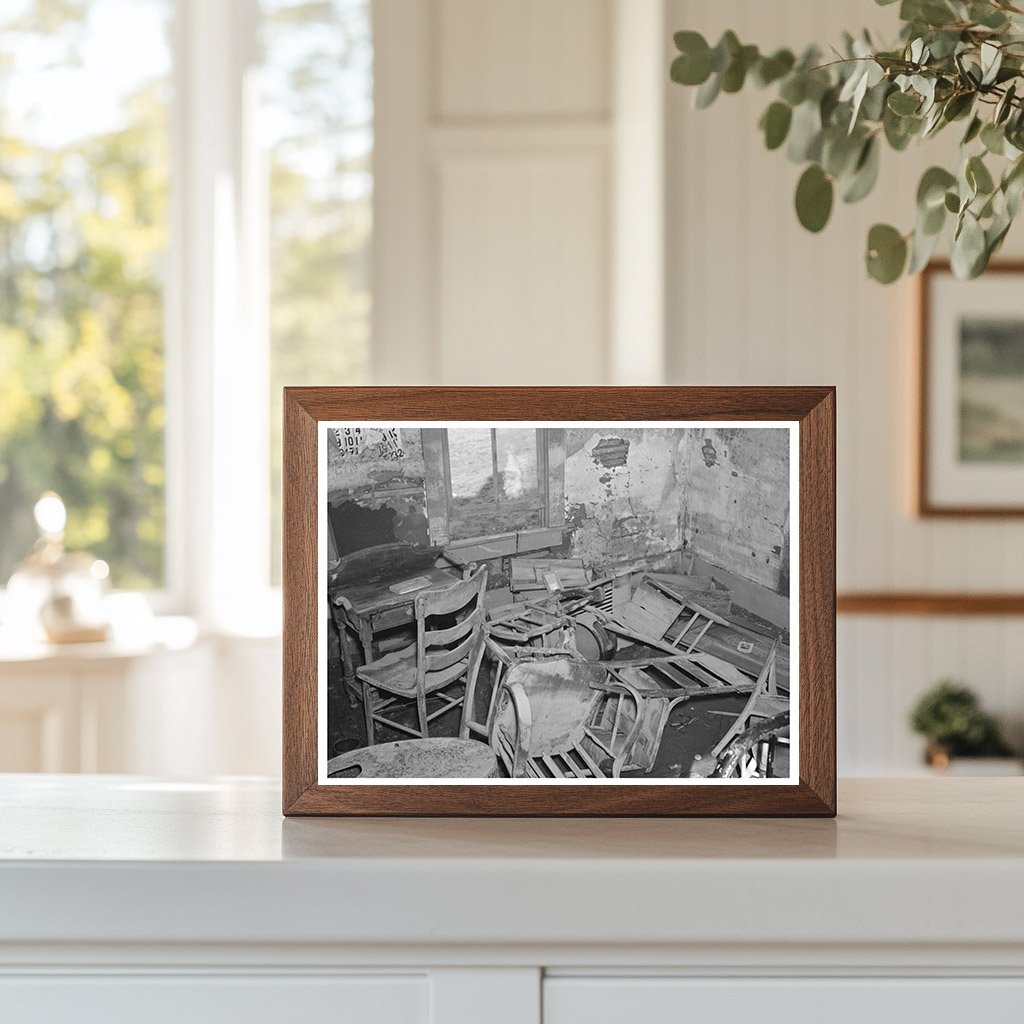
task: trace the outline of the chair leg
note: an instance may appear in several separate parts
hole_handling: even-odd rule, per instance
[[[362,679],[362,690],[364,714],[366,734],[366,745],[370,746],[374,745],[374,730],[373,709],[371,689],[368,683]]]
[[[423,692],[417,695],[417,705],[420,733],[422,738],[428,738],[428,726],[426,696]]]

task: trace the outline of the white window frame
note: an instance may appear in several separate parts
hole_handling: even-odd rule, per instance
[[[170,262],[165,304],[167,419],[167,596],[153,600],[158,609],[192,614],[207,631],[268,636],[280,630],[280,592],[270,586],[269,545],[269,452],[265,162],[257,138],[260,10],[257,0],[177,0],[175,23]]]

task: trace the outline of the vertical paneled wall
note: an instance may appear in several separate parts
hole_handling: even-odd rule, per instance
[[[393,60],[403,45],[419,74],[407,84],[416,94],[394,94],[395,76],[378,71],[378,133],[386,138],[378,159],[387,195],[378,205],[377,268],[387,284],[376,292],[403,305],[402,289],[422,296],[412,318],[399,323],[392,310],[381,309],[375,326],[376,378],[383,381],[458,385],[530,383],[563,384],[605,382],[609,365],[611,229],[612,0],[381,0],[376,14],[380,60]],[[404,281],[394,267],[413,243],[421,247]],[[399,162],[416,169],[407,185],[394,179]],[[392,197],[403,189],[412,196],[404,216]]]
[[[956,137],[937,139],[905,154],[884,153],[880,189],[860,205],[836,207],[831,225],[818,237],[802,231],[793,214],[792,193],[800,170],[779,152],[765,152],[755,123],[770,97],[755,89],[719,98],[708,111],[693,111],[690,91],[669,85],[666,104],[666,302],[669,382],[693,384],[836,384],[839,390],[839,581],[841,590],[1024,590],[1024,520],[923,522],[909,512],[911,451],[913,287],[908,281],[884,289],[865,278],[862,256],[867,227],[882,219],[910,228],[917,178],[930,163],[944,159]],[[1024,736],[1024,619],[843,618],[839,622],[840,770],[848,774],[901,774],[916,768],[920,745],[906,727],[907,713],[921,691],[943,675],[967,680],[1009,723],[1016,740]],[[668,0],[668,29],[695,28],[716,40],[725,27],[766,47],[837,41],[843,28],[873,27],[879,39],[894,38],[895,8],[880,9],[868,0],[777,0],[773,4],[737,0]],[[1024,240],[1019,228],[1008,237],[1007,254],[1021,255]]]

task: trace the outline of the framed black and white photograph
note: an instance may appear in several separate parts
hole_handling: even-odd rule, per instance
[[[946,263],[928,266],[920,282],[919,370],[918,512],[924,516],[1024,516],[1024,311],[1020,298],[1024,277],[1024,265],[1007,263],[991,265],[984,277],[964,282],[956,278]]]
[[[808,450],[800,408],[785,412],[797,389],[758,389],[763,400],[736,414],[733,389],[446,389],[447,393],[389,388],[390,402],[371,401],[366,389],[323,389],[347,415],[318,410],[306,457],[316,484],[311,529],[315,619],[295,650],[297,631],[286,627],[286,677],[295,659],[314,668],[315,760],[302,768],[322,803],[343,813],[597,813],[729,813],[732,803],[689,794],[746,794],[744,805],[769,814],[806,798],[808,763],[833,741],[808,710],[833,688],[833,669],[805,665],[809,605],[802,587],[821,552],[802,548],[832,516],[827,491],[810,504],[801,487]],[[812,453],[812,468],[831,467],[831,447]],[[820,617],[829,633],[833,596],[826,594]],[[289,718],[296,714],[285,693],[287,781]],[[826,575],[831,580],[832,554],[825,545]],[[811,410],[832,396],[822,388]],[[783,401],[761,414],[773,394]],[[722,413],[706,415],[717,396]]]

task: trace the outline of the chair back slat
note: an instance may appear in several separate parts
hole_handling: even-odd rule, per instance
[[[417,595],[414,602],[415,614],[418,621],[440,615],[449,615],[459,612],[471,603],[482,608],[482,596],[486,586],[487,570],[485,565],[467,580],[460,581],[442,590],[425,590]]]
[[[472,633],[475,625],[471,623],[468,636],[460,643],[451,649],[432,647],[425,649],[424,660],[424,670],[428,673],[439,671],[467,658],[477,638]]]
[[[425,692],[429,693],[446,686],[468,671],[472,663],[468,658],[441,669],[428,671],[423,674],[423,687]]]
[[[443,591],[426,591],[416,596],[414,604],[417,621],[416,683],[418,692],[432,692],[477,669],[482,655],[485,636],[485,612],[483,600],[487,581],[487,569],[484,565],[469,579],[460,581]]]
[[[423,640],[426,649],[446,646],[454,642],[460,641],[473,631],[477,623],[477,617],[470,615],[464,620],[448,628],[430,629],[425,629]]]

